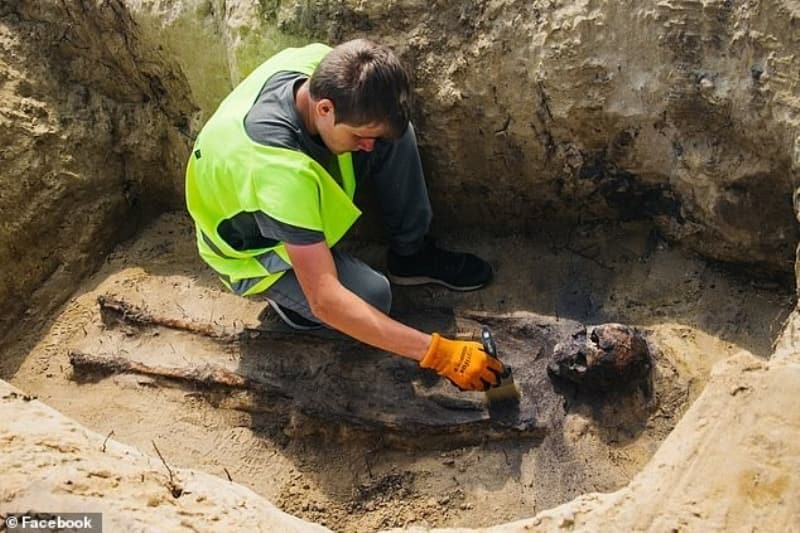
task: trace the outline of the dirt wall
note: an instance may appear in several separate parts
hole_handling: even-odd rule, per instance
[[[269,44],[276,33],[335,43],[358,36],[368,36],[392,45],[412,68],[418,90],[416,119],[440,229],[468,224],[491,225],[501,231],[539,227],[543,222],[652,217],[667,236],[690,246],[707,257],[790,273],[799,234],[792,212],[792,151],[800,122],[800,55],[800,7],[789,1],[677,0],[658,4],[596,0],[574,2],[547,0],[485,0],[465,2],[403,0],[392,2],[262,2],[256,10],[249,2],[227,1],[219,9],[198,9],[199,5],[219,7],[219,2],[176,0],[155,3],[130,0],[139,17],[183,13],[180,25],[163,15],[163,28],[173,41],[193,16],[195,28],[212,25],[235,28],[235,35],[264,35]],[[252,47],[226,36],[228,48],[223,61],[231,73],[246,73],[253,66]],[[212,64],[217,59],[204,48],[201,56]],[[190,51],[183,63],[195,62],[197,51]]]
[[[183,163],[191,142],[191,121],[194,111],[189,87],[179,69],[138,37],[137,27],[120,1],[103,2],[4,2],[0,8],[0,147],[0,211],[3,217],[0,233],[0,335],[9,330],[26,307],[43,316],[72,292],[77,284],[101,262],[112,245],[133,230],[146,212],[181,205]]]

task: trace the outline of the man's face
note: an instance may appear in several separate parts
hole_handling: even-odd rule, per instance
[[[369,152],[373,150],[376,141],[388,132],[382,124],[372,124],[356,126],[344,123],[334,124],[335,118],[335,112],[331,103],[330,106],[323,106],[317,117],[316,125],[318,132],[324,143],[331,152],[338,155],[348,152],[362,151]]]

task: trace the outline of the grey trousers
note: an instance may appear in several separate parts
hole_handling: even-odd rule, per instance
[[[428,231],[432,217],[432,212],[413,126],[409,125],[404,135],[395,141],[378,140],[372,152],[353,152],[354,169],[358,181],[371,180],[380,206],[391,249],[401,255],[412,254],[420,248]],[[387,278],[361,261],[347,254],[334,249],[332,251],[339,279],[343,285],[373,306],[387,314],[390,310],[392,298],[390,285]],[[311,320],[316,321],[294,272],[290,270],[265,292],[265,296]]]

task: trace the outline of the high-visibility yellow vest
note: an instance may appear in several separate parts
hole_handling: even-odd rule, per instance
[[[269,59],[255,70],[226,97],[198,135],[186,169],[186,203],[196,227],[198,249],[203,260],[217,272],[228,288],[238,281],[246,279],[254,281],[243,294],[250,295],[264,291],[286,271],[270,272],[258,258],[274,252],[287,264],[292,265],[282,242],[272,247],[247,250],[235,250],[219,235],[219,224],[239,213],[261,211],[278,221],[323,233],[328,247],[337,243],[362,213],[353,202],[355,179],[350,152],[337,157],[343,182],[341,187],[326,169],[309,156],[299,151],[261,145],[250,139],[245,130],[244,120],[267,80],[280,71],[300,72],[310,76],[320,61],[331,49],[323,44],[314,44],[299,48],[286,49]]]

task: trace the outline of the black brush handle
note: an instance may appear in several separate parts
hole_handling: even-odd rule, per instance
[[[495,342],[491,331],[489,327],[485,325],[481,325],[481,339],[483,347],[487,354],[491,355],[493,357],[497,358],[497,351]]]
[[[493,335],[489,327],[485,325],[481,325],[481,340],[485,352],[491,356],[499,360],[497,354],[497,350]],[[511,367],[504,365],[505,369],[503,373],[500,376],[501,379],[505,379],[511,377]]]

